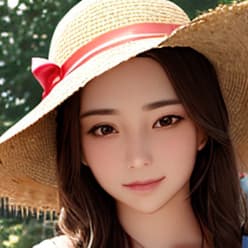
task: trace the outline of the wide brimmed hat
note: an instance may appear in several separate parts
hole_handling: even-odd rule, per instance
[[[58,192],[56,174],[56,120],[56,107],[95,77],[142,52],[155,48],[161,48],[167,46],[176,46],[191,47],[203,54],[210,60],[216,69],[221,86],[225,102],[229,111],[231,123],[231,133],[240,164],[247,165],[248,161],[248,22],[248,1],[230,6],[221,6],[191,21],[183,11],[174,4],[166,0],[83,0],[71,9],[58,24],[52,39],[48,60],[42,59],[33,59],[33,73],[44,89],[43,100],[32,111],[0,137],[0,196],[9,199],[8,205],[46,211],[46,210],[59,212]]]

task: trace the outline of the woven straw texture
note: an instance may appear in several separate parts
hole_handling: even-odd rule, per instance
[[[232,122],[231,130],[237,151],[240,155],[243,163],[247,163],[248,159],[247,146],[248,140],[247,121],[248,89],[247,72],[244,68],[248,68],[248,1],[229,7],[220,7],[213,11],[198,18],[190,23],[186,14],[174,4],[165,0],[101,0],[87,1],[83,0],[69,11],[57,26],[50,46],[49,59],[61,66],[67,58],[80,47],[105,32],[136,23],[167,23],[183,25],[169,37],[145,39],[126,43],[107,50],[97,55],[78,68],[61,81],[40,104],[2,136],[0,138],[0,196],[9,198],[10,205],[29,207],[34,209],[59,211],[56,172],[56,146],[55,135],[56,125],[55,121],[56,113],[55,108],[66,99],[96,76],[133,57],[142,52],[156,47],[169,46],[189,46],[206,55],[216,67]]]
[[[222,6],[217,8],[213,14],[206,14],[198,18],[189,25],[176,33],[173,37],[170,38],[162,45],[167,46],[187,46],[191,47],[205,55],[213,64],[217,72],[224,97],[225,102],[228,109],[231,125],[231,133],[240,161],[240,170],[247,170],[248,166],[248,128],[247,124],[248,118],[248,46],[248,0],[239,5],[231,6]]]
[[[60,65],[75,51],[80,47],[95,38],[108,31],[112,30],[133,24],[140,23],[157,23],[180,24],[184,24],[189,21],[185,13],[174,4],[168,1],[160,0],[153,1],[149,0],[139,1],[141,0],[127,0],[123,1],[109,0],[97,1],[82,1],[73,8],[70,13],[63,18],[59,24],[60,28],[56,30],[51,43],[49,58],[52,61]]]

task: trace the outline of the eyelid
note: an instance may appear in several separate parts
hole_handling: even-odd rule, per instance
[[[102,137],[110,135],[113,133],[118,133],[112,125],[108,124],[100,123],[102,124],[97,124],[92,127],[91,127],[89,131],[87,131],[87,133],[96,137]],[[96,130],[102,128],[100,127],[105,127],[103,126],[107,126],[112,128],[116,131],[109,134],[103,135],[97,135],[94,133]]]
[[[180,115],[172,114],[168,114],[166,115],[161,116],[163,117],[158,118],[156,122],[154,123],[153,127],[156,128],[168,128],[175,125],[179,122],[184,119],[184,117]],[[175,118],[176,120],[174,123],[167,125],[159,127],[154,127],[158,121],[160,121],[162,119],[167,118],[165,117],[170,118]]]
[[[92,135],[96,137],[101,137],[108,136],[114,133],[118,133],[114,127],[110,124],[104,123],[99,123],[101,124],[97,124],[90,128],[88,132],[87,130],[87,133]],[[164,118],[175,118],[177,119],[174,123],[167,125],[159,127],[154,127],[157,128],[167,128],[176,124],[183,119],[185,118],[180,115],[170,114],[166,114],[168,115],[163,115],[163,116],[157,119],[153,125],[153,127],[155,126],[157,122]],[[114,132],[112,132],[109,134],[98,135],[94,134],[95,131],[100,128],[105,126],[113,128]]]

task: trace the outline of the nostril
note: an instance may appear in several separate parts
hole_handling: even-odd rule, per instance
[[[127,165],[128,169],[135,168],[140,168],[148,166],[152,165],[151,164],[151,162],[146,160],[140,160],[136,159],[135,162],[134,160],[132,164],[131,162],[128,166]]]
[[[132,168],[139,168],[148,166],[152,164],[152,151],[150,147],[150,143],[146,140],[147,141],[139,140],[134,140],[134,137],[133,139],[128,141],[126,144],[125,151],[125,155],[127,166],[129,169]]]
[[[144,166],[149,166],[150,164],[150,162],[146,161],[144,162]]]

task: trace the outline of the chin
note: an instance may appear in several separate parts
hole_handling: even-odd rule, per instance
[[[159,204],[160,203],[155,204],[154,201],[152,204],[148,202],[147,202],[143,204],[137,204],[134,206],[129,206],[131,207],[136,211],[142,214],[146,214],[149,215],[154,214],[160,210],[165,206],[166,202],[161,203]]]

